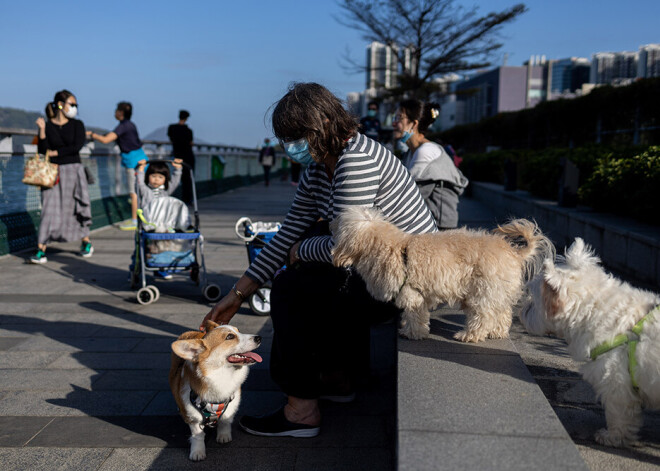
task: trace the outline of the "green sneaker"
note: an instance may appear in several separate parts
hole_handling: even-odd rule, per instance
[[[39,249],[30,259],[30,263],[37,264],[42,264],[47,262],[47,258],[45,252]]]
[[[80,252],[82,257],[87,258],[91,257],[94,251],[94,249],[91,243],[89,242],[82,242]]]
[[[123,231],[135,231],[137,228],[137,222],[135,221],[129,221],[119,226],[119,229]]]

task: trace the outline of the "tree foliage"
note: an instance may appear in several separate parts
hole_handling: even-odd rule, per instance
[[[462,72],[488,67],[494,53],[501,48],[500,35],[502,27],[527,10],[524,4],[518,4],[499,12],[492,12],[480,17],[477,6],[467,9],[450,0],[340,0],[339,5],[346,15],[336,18],[339,23],[362,32],[364,40],[383,43],[397,56],[401,69],[398,88],[389,91],[390,95],[425,97],[437,89],[432,79],[440,75],[455,72]],[[366,67],[346,58],[347,67],[364,71]],[[406,60],[409,53],[410,59]]]

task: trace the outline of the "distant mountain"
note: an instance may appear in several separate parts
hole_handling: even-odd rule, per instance
[[[43,116],[43,113],[6,107],[0,107],[0,127],[27,129],[36,129],[35,121],[39,116]]]

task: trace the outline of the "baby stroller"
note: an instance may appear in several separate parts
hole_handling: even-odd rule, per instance
[[[270,241],[281,227],[280,222],[266,222],[258,221],[253,223],[248,217],[242,217],[237,222],[235,226],[235,231],[239,239],[245,240],[249,263],[252,263],[259,253]],[[248,298],[249,306],[255,314],[264,316],[269,315],[271,308],[270,304],[271,282],[268,281]]]
[[[194,224],[190,225],[187,206],[180,200],[170,197],[155,198],[147,207],[142,208],[138,191],[138,221],[135,236],[135,248],[129,269],[131,289],[138,289],[136,297],[140,304],[146,305],[158,300],[160,295],[159,289],[154,285],[147,285],[146,272],[166,271],[170,273],[187,275],[197,286],[201,284],[203,296],[209,301],[217,301],[221,295],[220,287],[216,284],[208,282],[203,253],[204,237],[199,231],[199,217],[193,171],[187,164],[181,163],[190,170],[192,185]],[[152,159],[149,163],[157,161]]]

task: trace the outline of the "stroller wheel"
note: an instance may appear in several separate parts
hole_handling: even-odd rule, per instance
[[[154,299],[151,301],[154,302],[158,301],[160,296],[160,292],[158,288],[154,285],[150,285],[146,286],[146,288],[152,291],[154,295]]]
[[[208,283],[210,284],[205,285],[202,291],[202,293],[207,300],[213,302],[219,300],[221,296],[221,290],[218,285],[213,283]]]
[[[147,305],[151,303],[156,299],[156,295],[154,291],[148,287],[144,287],[139,289],[136,296],[138,303],[143,305]]]
[[[265,316],[269,315],[271,309],[270,300],[271,288],[267,287],[263,287],[258,289],[255,293],[250,296],[248,301],[251,309],[254,313],[258,315]]]

